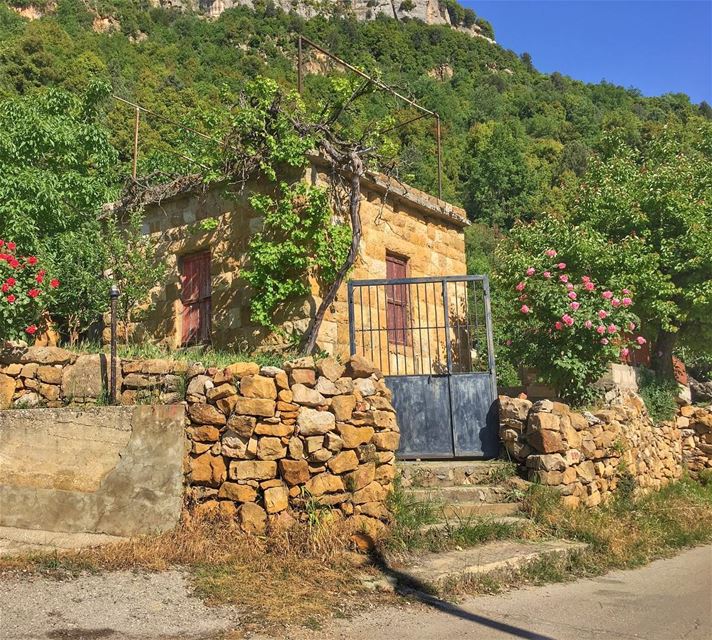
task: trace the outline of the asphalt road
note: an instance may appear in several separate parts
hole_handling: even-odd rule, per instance
[[[410,640],[510,640],[519,638],[537,640],[625,640],[637,638],[648,640],[712,640],[712,546],[704,546],[685,552],[673,558],[658,561],[638,570],[613,572],[598,578],[562,584],[516,590],[503,595],[470,598],[456,605],[435,601],[430,607],[408,611],[401,607],[371,612],[325,631],[323,638],[348,640],[379,638]]]

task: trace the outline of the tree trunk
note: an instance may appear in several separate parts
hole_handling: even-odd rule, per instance
[[[312,353],[315,349],[321,325],[328,308],[334,301],[339,289],[356,260],[362,234],[360,214],[360,181],[364,171],[362,160],[356,152],[352,151],[350,155],[351,182],[349,208],[350,221],[352,232],[352,239],[349,252],[334,281],[330,286],[317,311],[309,330],[305,335],[302,348],[302,353],[307,355]]]
[[[674,380],[674,373],[672,357],[678,334],[660,330],[655,345],[655,352],[653,355],[653,366],[659,378]]]

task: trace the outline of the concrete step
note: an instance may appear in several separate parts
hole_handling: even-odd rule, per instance
[[[468,549],[435,554],[427,554],[411,565],[394,571],[399,582],[427,592],[438,592],[446,585],[456,581],[482,575],[501,573],[518,569],[529,563],[548,557],[561,557],[586,549],[586,544],[558,540],[537,542],[505,541],[492,542]]]
[[[508,502],[513,490],[505,486],[499,485],[465,485],[460,486],[429,488],[412,488],[407,490],[410,495],[421,502],[432,501],[436,503],[453,503],[474,502],[489,503]]]
[[[440,510],[442,517],[448,520],[466,519],[472,516],[514,516],[521,512],[521,503],[516,502],[510,503],[493,503],[471,502],[463,502],[444,505]]]
[[[511,471],[511,463],[500,460],[482,461],[478,460],[470,461],[458,461],[399,461],[398,465],[404,487],[422,488],[439,487],[466,486],[480,484],[495,484],[503,479]]]

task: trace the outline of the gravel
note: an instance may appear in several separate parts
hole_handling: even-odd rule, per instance
[[[86,574],[62,580],[38,576],[0,576],[0,639],[7,640],[46,638],[58,640],[68,639],[87,640],[97,638],[114,639],[205,638],[237,629],[238,617],[235,609],[228,607],[206,607],[199,598],[192,597],[186,575],[179,571],[152,573],[123,571],[93,575]]]

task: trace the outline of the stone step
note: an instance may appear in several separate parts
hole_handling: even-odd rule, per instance
[[[468,525],[473,526],[480,523],[491,523],[509,525],[517,528],[526,526],[530,521],[523,515],[511,515],[509,516],[473,516],[466,518],[460,518],[453,520],[441,521],[425,525],[419,528],[421,533],[426,533],[430,531],[440,531],[445,533],[460,526]]]
[[[421,558],[413,565],[398,570],[397,575],[398,582],[426,592],[437,592],[447,585],[463,579],[490,574],[497,574],[522,568],[529,563],[549,557],[563,557],[569,554],[582,551],[588,548],[586,544],[558,540],[533,542],[515,541],[500,541],[488,543],[468,549],[435,554],[428,554]]]
[[[399,461],[398,466],[401,476],[403,486],[416,488],[464,486],[480,484],[494,484],[504,479],[511,469],[511,463],[500,460],[482,461],[478,460],[470,461],[458,461]]]
[[[440,510],[442,517],[448,520],[466,519],[472,516],[514,516],[521,512],[521,503],[516,502],[508,503],[463,502],[444,505]]]
[[[459,486],[428,488],[412,488],[407,490],[408,494],[421,502],[433,501],[437,504],[448,503],[446,504],[468,502],[493,503],[508,502],[512,492],[511,488],[501,485],[466,485]]]

